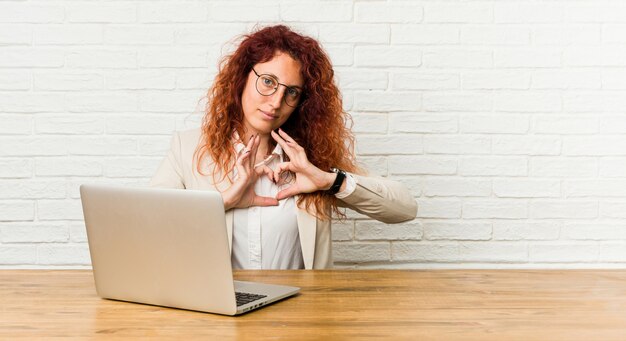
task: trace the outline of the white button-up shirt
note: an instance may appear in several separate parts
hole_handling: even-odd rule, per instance
[[[233,235],[231,261],[233,269],[304,269],[304,264],[299,236],[297,220],[297,208],[294,196],[279,201],[279,206],[254,206],[242,209],[234,209],[233,222]],[[260,196],[275,197],[279,191],[291,185],[289,183],[279,185],[270,180],[266,175],[262,175],[254,185],[256,194]],[[283,160],[283,150],[278,144],[273,151],[271,156],[265,160],[265,164],[272,170]],[[355,179],[348,174],[346,190],[336,194],[337,198],[342,198],[352,193],[356,187]],[[238,143],[235,148],[237,152],[244,148],[244,144]],[[236,178],[236,168],[233,174]]]

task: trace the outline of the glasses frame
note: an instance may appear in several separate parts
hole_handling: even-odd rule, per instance
[[[268,74],[259,74],[253,67],[252,70],[257,77],[257,79],[255,82],[255,88],[260,95],[265,96],[271,96],[275,94],[280,86],[284,86],[287,90],[292,89],[296,89],[300,94],[297,103],[293,106],[288,103],[287,98],[284,93],[281,100],[285,102],[286,105],[292,108],[296,108],[301,102],[303,95],[303,90],[299,87],[295,86],[291,86],[278,82],[275,76]],[[273,92],[267,95],[262,93],[258,88],[258,83],[261,76],[267,76],[275,80],[278,85],[275,87]]]

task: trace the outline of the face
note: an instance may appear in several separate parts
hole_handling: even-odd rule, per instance
[[[254,71],[260,75],[270,75],[280,83],[292,87],[297,87],[302,90],[304,82],[300,72],[301,64],[285,53],[277,52],[270,61],[254,65],[248,76],[248,78],[242,94],[242,104],[244,116],[244,126],[247,133],[269,134],[269,132],[278,128],[285,123],[295,109],[286,104],[285,97],[294,95],[295,91],[289,91],[285,86],[279,85],[275,93],[266,97],[257,91],[257,76]],[[259,86],[261,91],[266,91],[271,82],[268,78],[261,77]]]

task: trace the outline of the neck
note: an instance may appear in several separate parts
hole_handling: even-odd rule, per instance
[[[250,138],[254,136],[258,133],[260,137],[260,144],[258,148],[257,153],[256,160],[261,160],[271,151],[269,150],[270,146],[271,138],[270,134],[267,134],[255,132],[249,132],[251,133],[246,133],[245,137],[244,142],[245,143],[250,140]]]

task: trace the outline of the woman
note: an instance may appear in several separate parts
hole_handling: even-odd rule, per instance
[[[172,140],[171,149],[151,181],[152,186],[220,191],[223,197],[234,268],[273,269],[331,268],[332,263],[331,213],[343,216],[338,207],[347,207],[385,223],[396,223],[416,218],[417,205],[413,197],[401,184],[380,178],[365,176],[355,163],[352,132],[344,126],[349,117],[343,110],[339,91],[334,82],[334,75],[330,60],[316,40],[297,34],[285,26],[279,25],[262,29],[245,37],[234,53],[224,59],[208,96],[208,104],[202,127],[195,130],[176,133]]]

